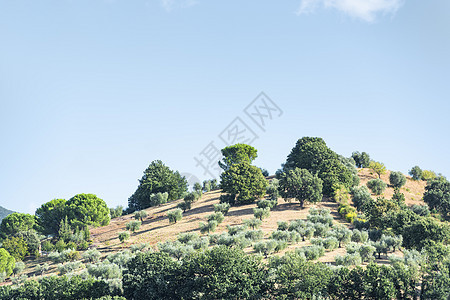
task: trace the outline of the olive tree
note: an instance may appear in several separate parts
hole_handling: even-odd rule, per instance
[[[280,195],[286,200],[292,199],[292,198],[300,202],[300,206],[303,208],[305,200],[307,202],[315,203],[322,200],[322,180],[315,175],[312,175],[309,171],[305,169],[296,168],[288,170],[280,175],[279,184]]]

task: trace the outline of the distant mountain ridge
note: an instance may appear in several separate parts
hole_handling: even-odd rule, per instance
[[[5,218],[8,215],[12,213],[14,213],[14,211],[9,210],[1,206],[0,207],[0,223],[4,217]]]

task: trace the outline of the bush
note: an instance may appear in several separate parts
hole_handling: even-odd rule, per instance
[[[238,234],[247,230],[247,226],[245,225],[237,225],[233,226],[227,225],[228,234],[230,235],[234,235]]]
[[[104,262],[96,264],[92,264],[87,267],[87,268],[89,275],[93,276],[94,278],[107,280],[111,279],[120,278],[122,277],[122,271],[119,266],[113,263],[108,262],[104,261]]]
[[[183,215],[182,210],[178,208],[167,212],[167,215],[169,219],[169,223],[176,223],[176,222],[181,220]]]
[[[363,231],[357,230],[359,229],[354,229],[352,232],[351,241],[354,242],[360,243],[364,243],[368,241],[368,232],[364,230]]]
[[[325,238],[322,242],[323,247],[326,249],[331,251],[338,247],[339,243],[338,240],[334,237],[327,237],[329,238]]]
[[[111,219],[114,218],[116,218],[122,216],[123,212],[123,207],[119,205],[115,208],[110,208],[110,213]]]
[[[274,206],[276,202],[270,200],[264,199],[257,201],[257,207],[260,208],[264,208],[262,209],[267,208],[272,209]]]
[[[385,191],[386,187],[386,183],[385,183],[380,179],[372,179],[367,182],[367,185],[372,192],[377,195],[380,195]]]
[[[15,276],[16,276],[24,271],[25,267],[26,267],[24,263],[21,261],[17,261],[15,264],[14,269],[13,267],[13,272]]]
[[[325,252],[325,248],[323,246],[313,245],[312,246],[308,246],[296,249],[296,253],[299,253],[297,254],[303,253],[305,256],[307,260],[313,260],[317,259],[322,256],[323,256]]]
[[[178,241],[170,242],[172,241],[168,241],[163,243],[158,243],[158,247],[160,251],[161,252],[169,254],[170,256],[175,258],[178,260],[180,260],[186,257],[192,256],[195,252],[194,248],[190,245],[186,245],[181,243]]]
[[[139,244],[135,244],[130,247],[131,252],[135,254],[135,253],[140,252],[146,250],[148,251],[149,250],[151,251],[151,248],[149,249],[149,244],[147,243],[141,243]]]
[[[391,172],[389,177],[390,183],[393,187],[400,188],[406,184],[406,177],[400,172]]]
[[[270,208],[254,208],[253,210],[255,218],[259,218],[257,219],[261,220],[270,216]]]
[[[118,237],[121,243],[123,243],[130,238],[130,234],[127,232],[123,232],[119,233]]]
[[[49,252],[54,250],[55,248],[55,247],[49,240],[45,240],[47,241],[42,242],[41,246],[41,250],[44,251]]]
[[[47,271],[49,270],[49,264],[47,263],[43,263],[45,264],[38,264],[35,266],[35,270],[38,274],[42,275]]]
[[[2,241],[2,248],[3,248],[13,257],[17,260],[22,260],[28,252],[28,247],[26,243],[23,238],[15,237],[10,237]]]
[[[224,216],[221,212],[217,212],[213,214],[211,214],[207,216],[208,222],[211,221],[216,221],[218,225],[219,224],[224,221]]]
[[[271,240],[267,241],[263,241],[256,243],[253,247],[255,251],[265,255],[264,256],[266,257],[272,253],[273,252],[274,252],[278,244],[278,242],[274,240]]]
[[[183,201],[185,202],[181,202],[177,204],[177,208],[182,210],[183,212],[187,212],[186,211],[191,209],[191,202],[189,202]]]
[[[246,239],[250,240],[251,241],[258,241],[262,239],[264,234],[262,230],[250,230],[243,232],[243,233]]]
[[[126,229],[134,233],[135,231],[139,230],[140,227],[142,223],[140,221],[134,220],[136,221],[130,221],[130,222],[126,224]]]
[[[199,223],[200,231],[203,234],[210,233],[215,231],[218,224],[219,223],[215,220],[211,220],[206,223],[201,222]]]
[[[60,275],[63,275],[72,272],[81,268],[84,266],[81,262],[77,261],[75,262],[68,262],[64,264],[59,264],[57,268]]]
[[[254,219],[245,219],[243,220],[244,224],[253,229],[256,229],[260,227],[262,223],[262,221],[256,218],[252,218]]]
[[[243,249],[251,245],[251,242],[245,238],[246,237],[242,234],[234,235],[232,236],[226,233],[222,233],[217,240],[217,245],[224,245],[228,247],[230,247],[234,246],[240,249]]]
[[[419,166],[415,166],[409,171],[409,175],[411,175],[411,177],[415,180],[421,180],[422,178],[422,170]]]
[[[430,211],[428,206],[426,205],[413,205],[411,208],[412,211],[417,214],[417,215],[426,217],[430,215]]]
[[[83,253],[82,258],[91,263],[93,263],[99,261],[101,255],[99,251],[96,249],[90,249]]]
[[[328,226],[322,223],[314,223],[313,228],[314,226],[314,237],[324,237],[326,234],[329,228]]]
[[[427,181],[429,181],[437,178],[437,176],[435,172],[428,170],[423,170],[421,176],[423,177],[420,179]]]
[[[277,230],[288,230],[289,226],[288,222],[284,221],[278,221],[277,223],[278,227]]]
[[[214,204],[214,210],[216,213],[219,212],[223,214],[225,216],[227,215],[230,208],[230,204],[228,203],[221,203],[219,204]]]
[[[321,223],[329,227],[333,226],[332,225],[333,219],[331,215],[314,214],[314,215],[309,214],[306,219],[310,222],[315,223]]]
[[[111,263],[115,264],[122,268],[125,268],[127,264],[134,256],[129,250],[126,250],[119,252],[108,255],[107,260],[108,261]]]
[[[371,262],[373,259],[374,261],[374,254],[376,250],[376,248],[370,244],[366,244],[368,243],[361,245],[359,248],[359,254],[363,262]]]
[[[356,265],[360,265],[362,262],[361,255],[360,257],[359,253],[354,253],[352,254],[346,254],[343,256],[337,255],[335,258],[336,265],[349,266]]]
[[[186,244],[192,246],[194,250],[207,249],[208,247],[210,242],[208,237],[201,237],[203,238],[198,238],[190,241]]]
[[[142,222],[144,218],[145,218],[149,215],[148,214],[146,211],[142,210],[140,211],[135,212],[134,217],[136,220],[140,220]]]
[[[199,239],[199,235],[196,233],[192,233],[188,232],[186,233],[182,233],[178,234],[177,240],[181,242],[182,243],[188,243],[193,240]]]
[[[300,241],[301,238],[298,232],[294,231],[284,231],[276,230],[278,231],[274,231],[271,235],[271,239],[278,240],[280,241],[281,240],[288,242],[292,242],[294,243]]]
[[[338,240],[339,244],[339,248],[341,248],[343,244],[345,244],[351,241],[352,231],[350,230],[346,227],[342,225],[338,225],[329,232],[329,236],[333,236],[334,237]]]

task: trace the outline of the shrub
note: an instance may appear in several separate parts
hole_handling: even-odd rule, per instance
[[[313,245],[312,246],[308,246],[296,249],[296,253],[299,253],[297,254],[303,253],[305,256],[307,260],[313,260],[317,259],[322,256],[323,256],[325,252],[325,248],[323,246]]]
[[[113,253],[107,256],[107,261],[108,261],[117,265],[122,268],[125,268],[127,264],[134,256],[129,250],[125,250],[115,253]]]
[[[209,245],[209,238],[207,237],[201,237],[203,238],[198,238],[190,241],[186,244],[189,245],[193,247],[193,249],[197,250],[202,249],[207,249]]]
[[[253,210],[255,218],[259,218],[257,219],[261,220],[270,216],[270,208],[254,208]]]
[[[180,260],[186,257],[193,255],[193,253],[195,253],[193,246],[183,244],[178,241],[169,241],[162,243],[158,243],[158,247],[160,251],[168,254],[172,257],[177,258],[175,259]]]
[[[352,192],[354,206],[359,210],[361,210],[361,209],[364,205],[372,200],[371,195],[367,187],[365,186],[361,186],[359,187],[355,187],[351,189],[351,194]]]
[[[251,241],[247,240],[243,234],[234,235],[232,236],[226,233],[220,235],[217,241],[217,245],[224,245],[230,247],[234,246],[240,249],[243,249],[251,245]]]
[[[148,251],[149,249],[149,244],[147,243],[139,243],[141,244],[137,244],[131,245],[130,249],[132,253],[135,253],[143,251],[147,249]],[[151,251],[151,248],[150,249]]]
[[[185,202],[181,202],[177,204],[177,208],[182,210],[183,212],[187,212],[186,211],[191,209],[191,202],[189,202],[183,201]]]
[[[217,212],[213,214],[211,214],[207,216],[208,222],[211,221],[216,221],[218,225],[219,224],[224,220],[224,216],[221,212]]]
[[[181,209],[178,208],[167,212],[167,215],[169,219],[169,223],[176,223],[176,222],[181,220],[183,215]]]
[[[123,207],[119,205],[115,208],[108,208],[110,209],[110,213],[111,219],[114,218],[118,218],[116,217],[122,216],[123,212]]]
[[[48,272],[49,266],[49,264],[47,263],[43,263],[45,264],[38,264],[35,266],[35,270],[38,274],[43,275],[47,270]]]
[[[16,275],[16,276],[21,273],[22,273],[26,266],[25,265],[22,261],[17,261],[14,266],[13,271],[14,275]]]
[[[248,230],[250,231],[246,231],[243,233],[246,239],[253,241],[257,241],[262,239],[264,234],[262,230]]]
[[[210,233],[215,231],[218,224],[216,220],[211,220],[206,223],[202,222],[199,223],[200,231],[203,234]]]
[[[257,207],[260,208],[264,208],[262,209],[267,208],[272,209],[274,206],[275,204],[276,203],[270,200],[264,199],[257,201]]]
[[[336,265],[349,266],[356,265],[360,265],[362,262],[361,256],[357,253],[349,254],[348,253],[343,256],[337,255],[335,258]]]
[[[322,242],[323,247],[326,249],[331,251],[338,247],[339,243],[338,240],[334,237],[327,237],[329,238],[325,238]]]
[[[313,228],[314,226],[314,237],[324,237],[327,232],[329,228],[328,226],[322,223],[314,223]]]
[[[278,227],[277,230],[288,230],[289,226],[289,223],[285,221],[278,221],[277,223]]]
[[[364,244],[359,247],[359,254],[363,262],[367,262],[365,261],[371,262],[374,258],[374,256],[373,256],[376,250],[376,248],[370,244]]]
[[[63,275],[74,271],[79,269],[83,267],[83,264],[79,261],[75,261],[77,262],[68,262],[64,264],[59,264],[57,268],[60,275]]]
[[[276,248],[278,244],[278,242],[274,240],[270,240],[268,241],[262,241],[255,244],[254,247],[253,247],[255,251],[260,253],[262,254],[266,257],[274,251],[275,251]]]
[[[3,248],[13,257],[17,260],[22,260],[28,252],[28,247],[26,243],[23,238],[15,237],[10,237],[2,241],[2,248]]]
[[[104,262],[96,264],[92,264],[87,267],[87,268],[89,275],[93,276],[94,278],[107,280],[111,279],[120,278],[122,277],[122,271],[119,266],[113,263],[108,262],[104,261]]]
[[[144,218],[145,218],[149,215],[148,214],[146,211],[142,210],[140,211],[135,212],[134,217],[136,220],[140,220],[142,222]]]
[[[438,177],[437,176],[435,172],[428,170],[423,170],[421,176],[422,176],[422,180],[429,181],[434,179]]]
[[[367,185],[372,192],[377,195],[381,195],[384,191],[386,188],[386,183],[385,183],[380,179],[372,179],[367,182]]]
[[[430,211],[428,206],[426,205],[413,205],[411,208],[412,211],[418,215],[426,217],[430,215]]]
[[[185,244],[193,240],[199,239],[199,235],[196,233],[186,232],[188,233],[182,233],[178,234],[177,240],[181,242],[181,243],[185,243]]]
[[[333,219],[331,215],[327,215],[317,214],[311,215],[311,214],[307,216],[307,220],[313,223],[321,223],[327,226],[332,226]]]
[[[91,249],[86,251],[85,251],[82,256],[83,258],[84,259],[89,262],[92,263],[99,261],[101,255],[99,251],[96,249]]]
[[[282,240],[288,242],[295,242],[293,243],[300,241],[301,238],[298,232],[294,231],[284,231],[276,230],[278,231],[274,231],[271,235],[271,239],[278,240]]]
[[[230,204],[228,203],[221,203],[219,204],[214,204],[214,210],[216,213],[219,212],[223,214],[225,216],[227,215],[230,208]]]
[[[414,180],[418,180],[422,179],[422,170],[419,166],[415,166],[409,171],[409,175],[411,175],[411,176]]]
[[[244,224],[253,229],[256,229],[260,227],[262,223],[262,221],[256,218],[252,218],[254,219],[245,219],[243,220]]]
[[[119,233],[118,237],[121,243],[123,243],[130,238],[130,234],[127,232],[123,232]]]
[[[238,234],[247,230],[247,226],[245,225],[237,225],[233,226],[227,225],[228,234],[230,235],[234,235]]]
[[[333,236],[334,237],[338,240],[339,244],[339,248],[341,248],[343,244],[345,244],[351,241],[352,231],[350,230],[346,227],[342,225],[338,225],[329,232],[329,236]]]
[[[139,230],[140,227],[142,223],[140,221],[134,220],[136,221],[130,221],[130,222],[126,224],[126,229],[129,230],[134,233],[135,231]]]
[[[41,246],[41,250],[44,251],[49,252],[54,250],[55,248],[55,247],[49,240],[45,240],[47,241],[42,242]]]
[[[390,183],[393,187],[400,188],[404,185],[406,184],[406,177],[400,172],[391,172],[389,177]]]

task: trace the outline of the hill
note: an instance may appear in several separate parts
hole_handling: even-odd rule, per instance
[[[1,206],[0,207],[0,223],[4,217],[5,218],[8,215],[12,213],[14,213],[14,211],[9,210]]]

